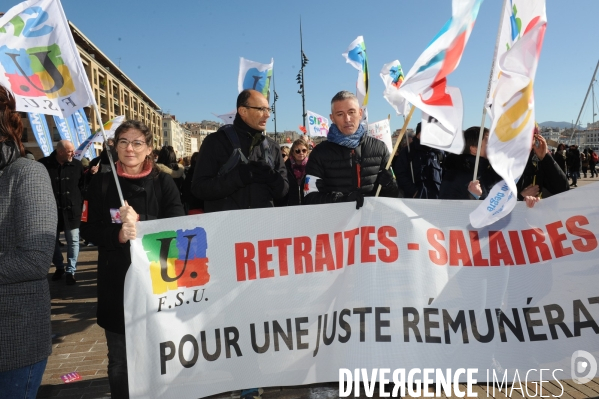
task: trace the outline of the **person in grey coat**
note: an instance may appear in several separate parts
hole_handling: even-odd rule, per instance
[[[49,177],[43,165],[26,158],[20,139],[23,130],[20,114],[15,111],[15,99],[4,87],[0,86],[0,194],[0,271],[0,396],[8,398],[35,398],[51,351],[50,296],[47,278],[55,241],[57,221],[56,206]]]

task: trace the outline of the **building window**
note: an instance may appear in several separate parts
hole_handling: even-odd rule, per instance
[[[23,128],[22,132],[21,141],[24,142],[28,142],[28,130],[27,128]]]
[[[53,136],[53,141],[60,141],[61,139],[60,135],[57,128],[55,127],[52,128]]]

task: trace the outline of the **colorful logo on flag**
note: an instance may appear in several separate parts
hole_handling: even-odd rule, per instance
[[[11,88],[16,95],[31,97],[46,97],[52,99],[67,96],[76,90],[68,67],[64,64],[58,44],[47,46],[14,49],[4,45],[0,47],[0,61],[5,71],[5,75],[10,82]]]
[[[208,271],[208,259],[206,255],[207,247],[207,238],[205,230],[199,227],[189,230],[166,231],[144,236],[142,240],[142,244],[150,264],[150,274],[154,294],[163,294],[170,290],[202,286],[208,283],[211,277]]]
[[[389,71],[389,75],[392,77],[392,84],[394,87],[399,88],[404,79],[404,73],[402,68],[401,65],[392,65]]]
[[[257,68],[250,68],[246,73],[243,83],[243,87],[252,89],[261,92],[267,99],[269,96],[270,82],[272,78],[273,69],[268,69],[260,72]]]

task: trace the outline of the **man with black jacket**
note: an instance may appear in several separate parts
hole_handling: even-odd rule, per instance
[[[421,123],[417,123],[416,134],[411,143],[402,149],[399,154],[393,161],[392,165],[397,181],[399,187],[403,192],[404,198],[438,199],[442,180],[442,173],[441,162],[445,152],[420,144]]]
[[[260,92],[253,90],[243,90],[237,98],[237,112],[233,124],[223,126],[216,132],[207,136],[201,146],[194,173],[191,190],[192,194],[204,202],[204,213],[229,210],[274,207],[273,201],[284,197],[288,190],[287,176],[279,145],[263,134],[270,115],[270,110],[267,99]]]
[[[374,196],[378,186],[382,186],[380,196],[397,198],[399,191],[391,170],[385,170],[390,154],[386,146],[383,142],[368,135],[364,126],[360,124],[362,117],[362,110],[355,95],[347,91],[341,91],[334,96],[331,102],[331,117],[332,123],[326,141],[319,144],[311,153],[306,168],[306,175],[304,188],[305,196],[304,204],[317,204],[356,201],[356,210],[363,206],[364,196]]]
[[[56,267],[52,280],[60,280],[66,270],[66,285],[74,285],[76,281],[74,277],[79,250],[79,229],[81,218],[83,201],[81,191],[84,184],[84,175],[82,163],[78,160],[73,158],[75,148],[73,144],[65,139],[57,143],[55,151],[48,156],[39,160],[46,168],[50,177],[58,212],[58,222],[56,244],[53,258],[53,262]],[[65,267],[58,237],[60,231],[64,231],[67,244],[67,263]]]

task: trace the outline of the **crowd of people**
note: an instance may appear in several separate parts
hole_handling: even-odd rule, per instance
[[[489,132],[485,128],[479,150],[480,126],[464,130],[464,149],[461,155],[448,154],[420,143],[420,123],[410,142],[394,156],[390,170],[386,168],[391,155],[384,143],[368,135],[362,122],[363,112],[355,95],[346,91],[338,92],[331,100],[331,126],[326,140],[316,146],[304,135],[289,147],[280,145],[264,134],[271,111],[267,100],[259,91],[245,90],[239,94],[234,122],[207,136],[198,152],[178,162],[173,147],[153,148],[152,133],[143,123],[131,120],[120,125],[100,156],[87,163],[74,159],[74,145],[66,140],[58,142],[55,151],[38,162],[27,160],[20,139],[23,127],[12,94],[0,86],[0,191],[10,195],[0,197],[0,229],[5,233],[0,236],[0,323],[0,392],[16,392],[8,397],[35,397],[51,349],[50,298],[46,276],[52,262],[55,267],[52,281],[64,280],[74,286],[80,236],[90,245],[98,245],[97,323],[105,329],[108,349],[108,377],[113,398],[128,398],[127,362],[123,300],[125,276],[130,264],[130,241],[137,237],[136,222],[141,221],[231,210],[347,202],[355,203],[357,210],[363,206],[365,197],[374,196],[380,187],[380,196],[394,198],[483,200],[500,178],[485,157]],[[518,182],[518,198],[531,207],[539,200],[575,187],[580,174],[596,177],[597,154],[587,148],[581,153],[576,146],[566,147],[562,144],[554,151],[549,151],[545,139],[534,131],[531,149],[523,175]],[[242,391],[242,399],[259,398],[260,388]],[[63,259],[59,235],[63,231],[67,247],[67,260]],[[476,179],[474,173],[477,153],[479,158]]]

